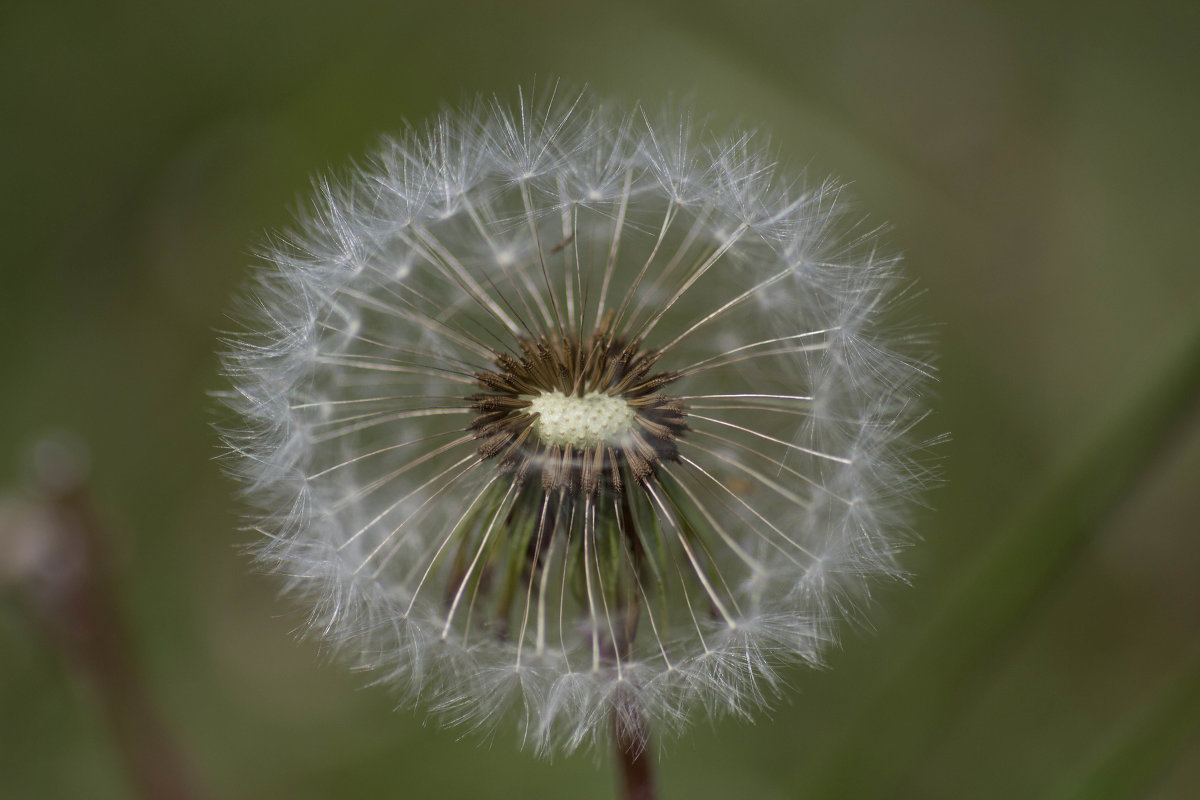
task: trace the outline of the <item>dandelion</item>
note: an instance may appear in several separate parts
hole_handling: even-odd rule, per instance
[[[656,118],[639,109],[626,114],[583,94],[509,105],[483,100],[388,142],[342,183],[319,182],[319,199],[296,232],[274,242],[243,308],[255,333],[237,336],[226,354],[230,403],[245,424],[225,435],[263,535],[256,554],[311,603],[311,629],[384,683],[451,721],[515,731],[520,742],[540,752],[568,750],[602,736],[640,749],[650,728],[675,731],[696,714],[747,716],[778,691],[782,666],[820,663],[838,620],[857,607],[870,577],[892,575],[906,505],[921,479],[904,455],[903,436],[917,415],[923,364],[889,346],[875,329],[898,291],[897,260],[876,255],[873,233],[839,243],[846,206],[835,183],[813,186],[777,175],[772,157],[753,135],[714,136],[682,111]]]

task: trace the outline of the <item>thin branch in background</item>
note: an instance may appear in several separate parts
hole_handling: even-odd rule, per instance
[[[44,440],[33,448],[30,492],[0,501],[0,587],[15,595],[67,663],[89,683],[96,696],[137,797],[147,800],[200,800],[208,795],[200,790],[145,688],[133,659],[128,631],[116,600],[109,542],[88,491],[86,449],[76,439],[61,436]]]

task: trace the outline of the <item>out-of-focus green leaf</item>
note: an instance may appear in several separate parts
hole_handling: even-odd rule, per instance
[[[799,775],[808,797],[875,798],[892,786],[960,701],[1081,548],[1087,544],[1111,510],[1131,491],[1158,453],[1200,402],[1200,334],[1195,335],[1163,363],[1158,379],[1132,401],[1084,452],[996,534],[993,545],[965,570],[904,653],[858,712],[848,716],[845,732],[803,765]]]

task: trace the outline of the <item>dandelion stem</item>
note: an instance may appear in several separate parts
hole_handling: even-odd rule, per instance
[[[613,713],[613,736],[620,781],[620,800],[654,800],[656,796],[653,767],[645,724],[633,703],[629,701],[623,708]]]

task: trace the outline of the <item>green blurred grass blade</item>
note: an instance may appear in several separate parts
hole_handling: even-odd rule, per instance
[[[1184,674],[1148,703],[1134,718],[1121,725],[1119,731],[1073,779],[1067,782],[1052,796],[1062,800],[1119,800],[1142,797],[1154,782],[1178,755],[1190,736],[1200,729],[1200,652],[1184,670]]]
[[[913,639],[909,650],[898,655],[893,670],[881,679],[840,736],[835,733],[828,746],[802,765],[798,780],[803,796],[827,798],[870,798],[894,788],[978,677],[990,658],[1007,642],[1017,625],[1033,611],[1042,595],[1092,537],[1106,517],[1130,491],[1193,410],[1200,395],[1200,332],[1194,332],[1185,346],[1173,351],[1143,394],[1129,403],[1067,469],[1045,483],[1046,489],[995,534],[994,544],[962,572]]]

